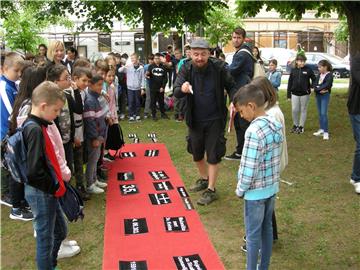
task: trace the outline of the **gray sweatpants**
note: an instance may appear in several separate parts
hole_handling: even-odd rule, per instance
[[[101,147],[101,143],[100,146],[95,148],[93,146],[92,148],[91,140],[86,140],[88,156],[88,161],[87,163],[85,175],[86,177],[88,187],[92,185],[97,179],[97,163],[99,159],[100,155]]]
[[[291,96],[292,110],[292,116],[294,125],[304,127],[307,115],[307,109],[310,95],[299,96],[293,95]]]

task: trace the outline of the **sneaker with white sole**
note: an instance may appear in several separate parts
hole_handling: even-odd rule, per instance
[[[63,246],[64,245],[71,246],[78,246],[78,244],[76,240],[70,240],[66,239],[62,241]]]
[[[354,185],[356,183],[355,180],[351,179],[350,180],[350,184]]]
[[[141,121],[141,118],[138,114],[135,118],[136,121]]]
[[[65,245],[62,243],[58,252],[57,260],[58,259],[69,258],[74,256],[80,253],[80,249],[81,250],[79,246],[75,246]]]
[[[131,123],[135,122],[135,119],[132,115],[129,119],[129,123]]]
[[[329,133],[328,132],[324,132],[323,136],[323,140],[329,140]]]
[[[31,211],[24,208],[12,208],[9,216],[11,219],[15,220],[30,221],[34,219],[33,215]]]
[[[319,129],[319,130],[313,133],[313,135],[318,137],[323,135],[324,134],[324,130],[323,129]]]
[[[93,184],[87,188],[87,192],[91,194],[99,194],[104,192],[104,190],[103,189],[99,187],[94,183],[95,184]]]
[[[7,206],[12,208],[12,202],[11,198],[9,194],[2,194],[0,202],[0,204]]]
[[[355,191],[357,194],[360,194],[360,182],[356,182],[352,185],[354,185]]]
[[[97,180],[96,179],[95,185],[98,187],[103,188],[107,187],[107,183],[101,182]]]

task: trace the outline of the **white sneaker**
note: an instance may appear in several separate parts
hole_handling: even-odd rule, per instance
[[[70,240],[66,239],[62,241],[63,246],[64,245],[71,246],[78,246],[78,244],[76,240]]]
[[[355,192],[358,194],[360,194],[360,182],[356,182],[353,184],[355,188]]]
[[[355,180],[351,179],[350,180],[350,184],[354,185],[356,183]]]
[[[120,118],[121,120],[125,119],[125,114],[120,114]]]
[[[100,188],[94,183],[95,184],[93,184],[89,187],[87,188],[87,192],[91,194],[99,194],[104,192],[104,190]]]
[[[138,114],[136,117],[136,121],[140,121],[141,119],[141,118]]]
[[[57,260],[58,259],[67,258],[72,257],[80,253],[80,249],[81,250],[79,246],[73,246],[65,245],[62,243],[58,252]]]
[[[97,180],[96,179],[95,185],[98,187],[103,188],[107,187],[107,183],[101,182]]]
[[[312,134],[315,136],[322,136],[324,134],[324,130],[322,129],[320,129]]]
[[[323,140],[329,140],[329,133],[328,132],[324,132],[323,135]]]

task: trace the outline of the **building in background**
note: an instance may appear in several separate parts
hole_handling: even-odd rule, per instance
[[[265,6],[254,18],[247,18],[242,20],[244,29],[247,31],[247,41],[255,46],[262,47],[283,48],[295,50],[298,43],[302,46],[305,51],[312,52],[324,52],[337,55],[344,58],[348,53],[348,44],[341,42],[336,42],[334,34],[335,30],[339,23],[338,15],[335,13],[331,13],[329,18],[315,18],[315,11],[307,11],[300,21],[290,21],[280,18],[280,14],[275,11],[266,11]],[[232,52],[233,48],[230,41],[224,48],[224,52]],[[229,7],[234,7],[231,3]]]

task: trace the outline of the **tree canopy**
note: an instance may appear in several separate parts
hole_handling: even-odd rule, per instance
[[[77,16],[87,18],[81,28],[89,27],[91,29],[95,29],[106,32],[110,32],[113,26],[114,18],[121,20],[134,27],[142,23],[144,28],[145,42],[145,56],[151,52],[151,35],[158,31],[167,31],[171,28],[176,28],[180,33],[186,25],[190,30],[194,30],[198,24],[207,25],[209,24],[206,14],[215,7],[226,6],[223,2],[217,1],[87,1],[83,0],[65,1],[33,1],[18,0],[16,1],[2,1],[1,11],[5,19],[7,18],[16,5],[34,5],[38,11],[36,14],[37,19],[51,19],[55,15],[69,13]]]

